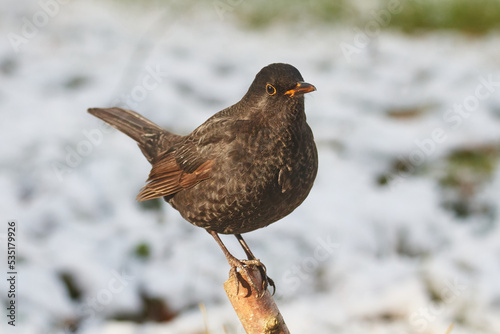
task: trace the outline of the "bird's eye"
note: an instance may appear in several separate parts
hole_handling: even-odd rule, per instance
[[[266,86],[266,90],[269,95],[273,95],[276,94],[276,90],[274,86],[270,84],[267,84]]]

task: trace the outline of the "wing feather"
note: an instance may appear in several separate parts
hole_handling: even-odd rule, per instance
[[[213,165],[213,160],[208,160],[199,165],[192,173],[182,170],[180,165],[176,161],[174,152],[169,152],[163,156],[155,163],[154,163],[146,184],[141,190],[137,197],[138,202],[172,195],[183,189],[187,189],[210,177],[210,172]]]

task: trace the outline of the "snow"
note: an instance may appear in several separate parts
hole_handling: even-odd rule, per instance
[[[481,79],[499,81],[499,35],[471,38],[446,32],[411,37],[386,30],[348,61],[338,45],[353,41],[353,32],[334,26],[293,27],[281,26],[252,31],[244,30],[227,14],[223,21],[208,7],[193,9],[186,17],[151,6],[87,1],[60,3],[59,11],[15,52],[7,38],[0,39],[0,210],[3,220],[18,220],[18,324],[14,329],[1,320],[1,333],[62,333],[70,322],[80,320],[79,333],[200,333],[208,326],[211,333],[244,333],[222,289],[229,267],[215,242],[202,230],[188,224],[165,203],[160,210],[145,210],[134,199],[149,173],[149,165],[131,140],[86,113],[87,108],[124,104],[174,132],[186,134],[218,110],[237,102],[261,67],[273,62],[288,62],[299,68],[304,78],[319,89],[306,97],[307,116],[318,144],[320,163],[318,178],[309,197],[293,214],[266,228],[245,235],[255,254],[265,263],[278,288],[276,300],[292,333],[443,333],[454,322],[453,333],[499,333],[500,223],[496,212],[486,230],[477,228],[479,216],[460,221],[441,205],[443,195],[434,173],[403,174],[386,187],[377,185],[377,176],[388,171],[396,158],[414,159],[433,169],[454,149],[500,144],[500,97],[497,86],[468,113],[451,123],[445,114],[475,94]],[[162,299],[177,316],[169,322],[140,324],[113,320],[118,314],[141,314],[141,294]],[[20,32],[23,18],[30,20],[42,8],[35,2],[4,0],[0,5],[0,33]],[[484,187],[479,197],[499,209],[500,169],[497,163],[491,180]],[[60,273],[69,273],[83,296],[78,300],[71,300]],[[389,118],[388,111],[401,112],[420,109],[416,118]],[[150,257],[141,260],[134,252],[141,243],[149,245]],[[222,237],[236,256],[244,256],[233,237]],[[0,301],[7,302],[5,286],[1,285]],[[443,140],[435,141],[434,130],[441,129]],[[207,325],[198,304],[206,305]],[[430,298],[440,293],[441,302]]]

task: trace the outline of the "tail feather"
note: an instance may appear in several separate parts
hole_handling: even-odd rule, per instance
[[[174,144],[179,141],[182,137],[169,132],[144,117],[133,111],[119,108],[89,108],[88,112],[104,121],[133,139],[137,142],[141,150],[150,163],[154,162],[159,154],[169,149]]]

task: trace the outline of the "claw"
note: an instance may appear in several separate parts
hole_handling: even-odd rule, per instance
[[[267,276],[267,270],[265,266],[259,259],[245,260],[239,260],[235,258],[230,262],[231,268],[229,273],[231,277],[234,277],[237,285],[236,290],[238,295],[239,291],[239,281],[237,275],[239,269],[245,273],[248,278],[248,282],[251,287],[257,292],[257,297],[260,298],[264,295],[266,290],[268,286],[273,286],[273,295],[275,294],[276,288],[273,280]],[[256,267],[259,271],[263,279],[260,289],[253,278],[247,269],[251,267]]]
[[[244,272],[248,278],[248,282],[253,289],[258,292],[259,297],[260,296],[260,292],[255,281],[250,273],[249,274],[248,267],[251,266],[256,266],[261,262],[257,260],[239,260],[233,257],[230,261],[231,268],[229,273],[231,277],[234,277],[237,287],[237,295],[239,292],[239,280],[237,276],[238,272],[237,268],[238,269]]]
[[[267,276],[267,280],[269,284],[273,289],[272,296],[274,296],[276,291],[276,287],[274,282],[271,278]]]
[[[263,279],[262,284],[262,291],[266,291],[270,285],[273,289],[272,295],[274,296],[274,295],[276,291],[276,287],[274,282],[267,274],[267,269],[265,265],[257,259],[254,260],[258,262],[259,263],[254,264],[259,270]],[[259,293],[258,297],[262,297],[264,293],[263,292],[261,296],[259,289]]]
[[[273,289],[272,295],[273,297],[276,291],[276,287],[274,282],[267,274],[267,269],[263,263],[259,263],[261,264],[257,266],[263,278],[262,285],[262,290],[265,291],[267,290],[268,286],[271,286]]]
[[[260,298],[264,295],[269,285],[273,287],[273,295],[275,294],[276,288],[273,280],[267,276],[267,270],[264,264],[252,254],[248,246],[239,233],[235,235],[239,241],[248,257],[248,260],[239,260],[232,255],[227,249],[216,232],[211,230],[207,230],[208,233],[212,235],[223,251],[231,268],[229,274],[235,280],[237,285],[236,289],[236,293],[239,294],[239,289],[238,268],[248,276],[248,283],[257,293],[257,297]],[[262,279],[262,285],[259,289],[248,269],[251,267],[256,267],[260,272]]]

